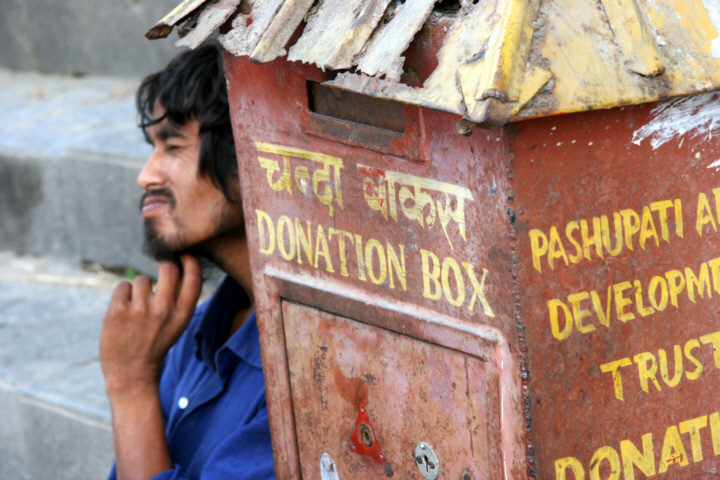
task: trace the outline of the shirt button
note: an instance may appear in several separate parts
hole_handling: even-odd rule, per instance
[[[178,406],[179,408],[184,410],[188,406],[189,402],[188,398],[186,397],[181,397],[178,401]]]

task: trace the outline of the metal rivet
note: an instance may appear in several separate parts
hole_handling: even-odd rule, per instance
[[[457,133],[464,136],[468,136],[472,134],[475,124],[469,120],[464,118],[459,120],[456,125],[456,129]]]

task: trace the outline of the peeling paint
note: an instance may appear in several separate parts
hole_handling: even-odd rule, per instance
[[[712,23],[718,31],[719,36],[713,39],[711,43],[711,50],[713,58],[720,58],[720,0],[703,0],[703,3],[708,12],[708,15]]]
[[[632,142],[637,145],[649,139],[651,145],[654,150],[679,136],[687,135],[691,138],[700,137],[712,132],[719,126],[716,119],[720,117],[720,95],[716,93],[710,93],[670,100],[654,108],[651,112],[652,119],[645,125],[634,132]]]
[[[249,56],[254,63],[266,63],[281,57],[335,71],[325,83],[348,91],[456,114],[486,128],[521,119],[644,103],[720,89],[720,0],[486,0],[460,0],[460,9],[451,15],[439,0],[208,0],[186,0],[148,33],[154,38],[165,36],[182,20],[184,29],[193,32],[178,43],[192,47],[230,21],[218,39],[227,51],[237,56]],[[426,48],[434,49],[433,69],[423,73],[423,83],[407,82],[402,72],[415,70],[405,63],[405,51],[411,59]],[[188,14],[204,14],[194,27],[186,25]]]

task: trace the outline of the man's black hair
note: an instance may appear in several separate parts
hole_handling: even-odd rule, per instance
[[[184,52],[177,56],[161,71],[147,76],[142,82],[138,90],[136,100],[137,108],[140,116],[139,125],[149,142],[148,128],[166,119],[179,126],[192,119],[198,120],[201,143],[198,172],[202,175],[207,175],[230,202],[237,201],[230,186],[230,180],[238,174],[221,47],[215,41],[204,44],[194,50]],[[158,100],[166,114],[160,118],[154,118],[154,109]]]

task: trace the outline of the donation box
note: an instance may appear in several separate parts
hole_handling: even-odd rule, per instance
[[[620,480],[655,478],[700,480],[720,477],[720,95],[713,93],[720,84],[720,8],[712,1],[633,0],[327,1],[258,1],[208,3],[194,19],[193,35],[221,28],[257,307],[277,478],[283,479]]]

